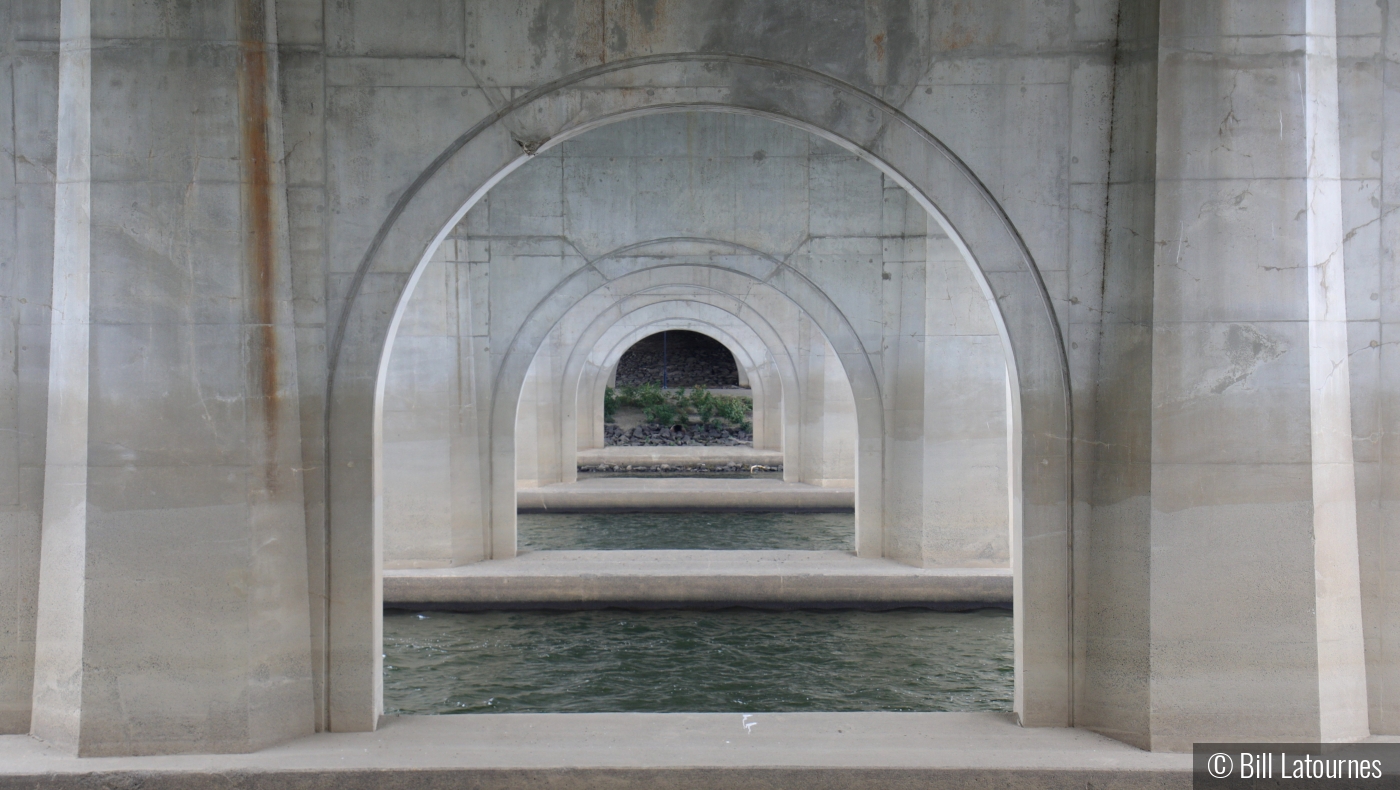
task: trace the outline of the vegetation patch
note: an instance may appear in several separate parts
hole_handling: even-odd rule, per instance
[[[604,420],[609,423],[614,422],[617,409],[621,407],[639,408],[649,423],[662,427],[699,425],[713,429],[730,428],[746,434],[752,431],[751,415],[753,404],[750,397],[715,395],[703,387],[675,390],[662,390],[657,384],[645,384],[635,387],[606,388],[604,398]]]

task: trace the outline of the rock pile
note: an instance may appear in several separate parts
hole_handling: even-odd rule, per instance
[[[737,366],[732,354],[721,344],[708,336],[690,331],[677,330],[666,332],[667,386],[671,388],[703,386],[709,388],[738,387]],[[616,382],[618,387],[639,386],[649,383],[661,384],[662,378],[663,348],[662,334],[658,333],[643,339],[626,351],[618,362]]]
[[[641,424],[627,431],[614,424],[604,424],[604,446],[752,446],[753,439],[751,431],[745,431],[735,428],[714,427],[697,424],[685,426],[664,427],[656,424]]]
[[[734,463],[723,464],[685,463],[652,465],[624,465],[607,463],[595,465],[580,465],[577,470],[582,473],[591,472],[624,472],[632,474],[681,474],[781,472],[784,467],[780,464],[775,466],[753,465],[745,465]]]

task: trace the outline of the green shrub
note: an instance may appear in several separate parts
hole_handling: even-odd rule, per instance
[[[605,388],[603,405],[604,409],[604,419],[605,423],[614,423],[618,402],[616,394],[612,387]]]
[[[752,409],[752,399],[747,397],[719,396],[713,394],[703,387],[669,392],[663,391],[655,382],[635,387],[608,388],[605,392],[604,409],[605,421],[613,421],[617,407],[640,408],[648,422],[666,426],[689,423],[692,417],[708,426],[719,427],[727,424],[745,431],[753,430],[748,416]]]
[[[669,399],[664,399],[660,401],[651,403],[643,407],[643,414],[649,422],[659,425],[670,426],[687,422],[687,417],[677,405],[676,403]]]

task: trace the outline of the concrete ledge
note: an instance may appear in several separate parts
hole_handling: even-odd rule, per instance
[[[520,512],[661,511],[846,511],[854,508],[854,490],[850,488],[824,488],[811,485],[763,479],[667,478],[600,478],[517,490],[517,507]]]
[[[767,609],[849,608],[875,610],[912,607],[946,610],[1011,607],[1013,575],[1009,569],[983,568],[920,569],[883,559],[864,559],[839,551],[534,551],[506,560],[495,560],[452,568],[384,570],[383,597],[385,607],[463,611],[518,609],[657,608],[721,608],[737,606]]]
[[[772,450],[759,450],[745,446],[710,446],[688,447],[652,446],[615,446],[598,449],[581,450],[576,454],[579,467],[606,464],[616,466],[656,466],[662,464],[691,467],[702,463],[711,466],[734,464],[746,467],[756,465],[774,467],[781,466],[784,460],[782,451]]]
[[[0,789],[139,787],[143,790],[238,788],[245,790],[340,790],[457,787],[488,788],[716,788],[922,788],[1014,787],[1035,788],[1190,788],[1190,755],[1148,753],[1084,730],[1019,728],[1009,713],[827,713],[757,714],[750,732],[737,714],[487,714],[386,718],[377,733],[324,733],[252,754],[80,759],[66,755],[26,736],[0,736]]]

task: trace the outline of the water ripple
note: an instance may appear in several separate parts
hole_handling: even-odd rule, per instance
[[[765,612],[733,609],[716,611],[627,611],[443,613],[385,612],[385,705],[387,714],[427,714],[490,712],[775,712],[802,711],[1007,711],[1012,705],[1012,619],[1006,611],[947,613],[912,610],[885,612]]]
[[[659,550],[733,550],[738,549],[853,550],[854,518],[853,513],[713,513],[692,512],[671,514],[642,513],[518,514],[519,548],[537,550],[611,550],[634,549]]]

